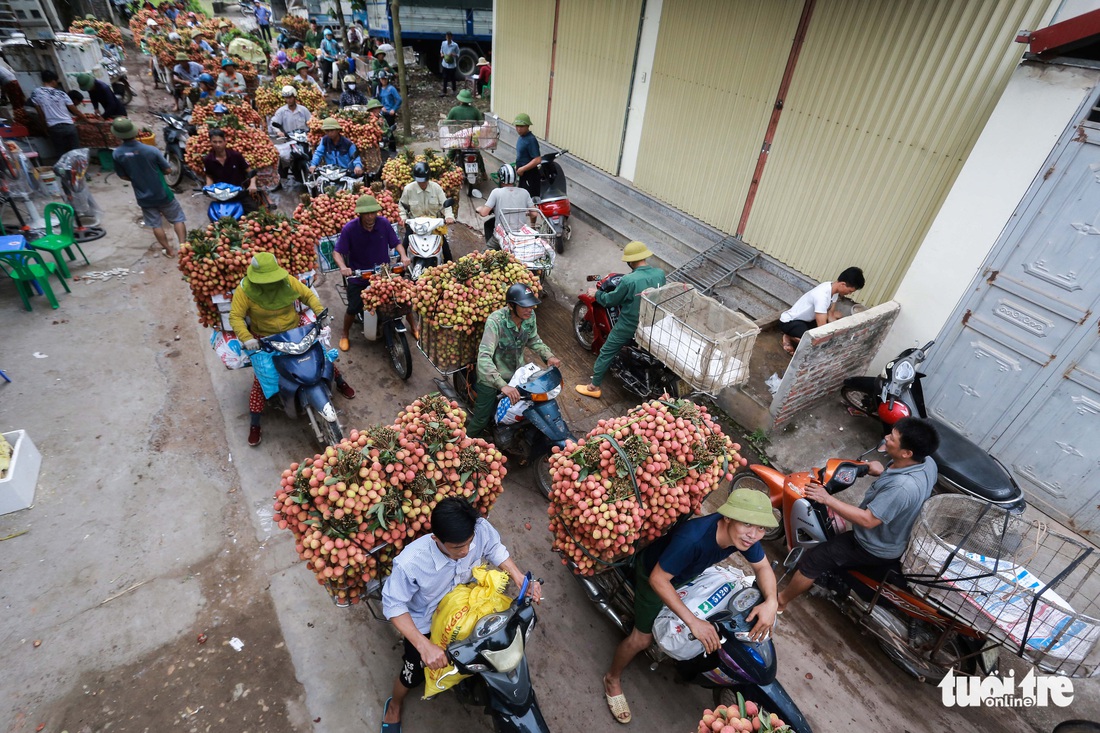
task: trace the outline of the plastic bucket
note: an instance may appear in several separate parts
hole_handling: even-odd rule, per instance
[[[141,143],[152,146],[156,147],[156,138],[154,134],[151,133],[147,135],[138,135],[137,140]]]
[[[98,161],[103,172],[111,172],[114,170],[113,151],[102,147],[98,152]]]
[[[39,167],[36,170],[39,181],[45,191],[52,196],[62,196],[61,186],[57,179],[53,169],[46,167]]]

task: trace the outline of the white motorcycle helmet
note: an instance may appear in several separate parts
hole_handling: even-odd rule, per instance
[[[282,98],[296,97],[296,88],[290,85],[286,85],[282,87],[280,94]]]
[[[515,167],[511,164],[503,164],[498,170],[498,176],[500,185],[514,185],[516,182],[516,174]]]

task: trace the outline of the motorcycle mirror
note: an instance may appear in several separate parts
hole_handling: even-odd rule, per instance
[[[485,197],[482,194],[479,189],[475,189],[471,192],[471,196],[476,199],[481,199]]]
[[[447,198],[444,202],[444,208],[451,207],[453,206],[455,202],[453,198]]]
[[[277,129],[282,130],[283,130],[283,126],[278,122],[276,121],[271,121],[271,126]]]

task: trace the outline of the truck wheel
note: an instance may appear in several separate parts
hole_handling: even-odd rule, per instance
[[[461,47],[459,53],[457,64],[457,69],[462,78],[468,77],[476,73],[477,69],[476,64],[479,57],[478,53],[474,49],[467,47]]]

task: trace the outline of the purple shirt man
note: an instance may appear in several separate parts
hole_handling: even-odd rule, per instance
[[[398,245],[399,240],[389,220],[383,216],[376,216],[373,228],[369,231],[363,226],[358,218],[349,222],[341,229],[334,251],[341,255],[347,268],[354,270],[365,270],[390,262],[390,251]],[[349,283],[361,284],[365,281],[361,278],[354,277],[349,279]]]

